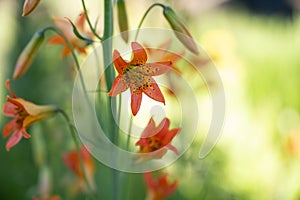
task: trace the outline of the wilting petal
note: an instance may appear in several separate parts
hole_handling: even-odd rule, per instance
[[[131,104],[132,114],[135,116],[137,113],[139,111],[142,99],[142,94],[139,90],[138,92],[131,92]]]
[[[123,77],[123,75],[118,75],[115,79],[113,83],[112,87],[109,93],[107,94],[110,96],[115,96],[128,89],[129,86],[126,83]]]
[[[150,76],[155,76],[160,75],[167,72],[171,69],[172,63],[171,61],[167,61],[165,62],[147,63],[147,64],[139,66],[137,69],[137,71],[145,75]]]
[[[13,119],[4,126],[2,134],[4,138],[5,137],[6,137],[15,129],[16,119]]]
[[[133,58],[131,62],[129,63],[132,65],[141,65],[146,63],[147,59],[147,55],[145,50],[140,44],[136,42],[132,42],[131,44],[133,51]]]
[[[122,57],[121,57],[119,52],[116,50],[114,50],[113,55],[113,62],[115,67],[119,74],[124,74],[125,69],[127,68],[129,64],[124,61]]]
[[[9,102],[8,102],[4,104],[3,110],[3,114],[6,116],[10,117],[14,117],[17,113],[16,109],[17,107],[13,104]]]
[[[31,13],[36,7],[40,1],[41,0],[26,0],[24,3],[22,16],[25,16]]]
[[[8,140],[6,144],[6,150],[9,151],[11,147],[15,146],[19,141],[20,143],[21,137],[22,139],[22,134],[21,130],[16,130],[11,136]]]
[[[142,90],[144,91],[146,95],[155,100],[161,102],[165,104],[165,100],[163,95],[160,90],[158,86],[155,82],[153,78],[150,79],[152,79],[150,85],[150,87],[146,87],[146,88]]]

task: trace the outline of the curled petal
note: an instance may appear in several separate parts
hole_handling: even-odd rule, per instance
[[[76,27],[80,30],[84,30],[84,25],[86,21],[86,17],[84,12],[80,13],[80,14],[75,24],[76,24]]]
[[[12,90],[10,84],[10,80],[9,79],[5,81],[5,85],[7,89],[13,98],[17,98],[17,97]]]
[[[129,63],[132,65],[141,65],[146,63],[147,59],[147,55],[145,50],[140,44],[136,42],[132,42],[131,44],[133,51],[133,58],[131,62]]]
[[[11,136],[8,140],[6,144],[6,150],[9,151],[11,147],[15,146],[18,142],[19,143],[22,137],[22,133],[21,130],[16,130]]]
[[[131,104],[132,114],[135,116],[137,113],[139,111],[142,99],[142,94],[139,90],[138,92],[131,92]]]
[[[126,84],[125,80],[124,80],[122,75],[120,75],[116,77],[114,81],[111,89],[109,93],[107,94],[110,96],[115,96],[128,89],[129,86]]]
[[[169,131],[166,135],[164,135],[163,143],[164,143],[163,145],[169,144],[173,139],[181,130],[181,128],[175,128],[177,129],[173,129]]]
[[[151,78],[151,82],[149,87],[147,87],[144,89],[142,90],[144,91],[146,95],[155,100],[161,102],[165,104],[165,101],[164,97],[155,81],[153,80],[155,79]]]
[[[22,136],[27,139],[31,137],[31,135],[27,132],[25,128],[22,128],[21,133],[22,131]]]
[[[12,120],[5,125],[3,129],[2,135],[4,136],[2,137],[6,137],[16,128],[14,128],[16,123],[16,119],[14,119]]]
[[[4,104],[3,110],[3,114],[6,116],[10,117],[14,117],[17,113],[16,108],[18,107],[13,104],[9,102],[8,102]]]
[[[125,70],[128,66],[129,64],[124,61],[120,54],[117,50],[114,50],[113,55],[113,62],[115,67],[119,74],[123,74]]]

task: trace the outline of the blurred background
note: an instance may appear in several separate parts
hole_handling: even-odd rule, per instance
[[[203,137],[197,137],[189,150],[175,163],[169,167],[172,179],[179,179],[178,191],[168,199],[202,199],[209,200],[222,199],[253,200],[262,199],[283,200],[300,199],[300,56],[300,2],[296,0],[179,0],[173,1],[127,0],[126,3],[131,30],[136,28],[143,13],[152,3],[159,2],[172,6],[185,21],[198,44],[202,46],[212,58],[223,80],[226,98],[226,117],[221,138],[212,152],[203,161],[197,158]],[[41,183],[51,183],[50,193],[59,195],[64,199],[82,199],[81,195],[67,196],[72,192],[72,173],[68,171],[62,162],[61,152],[70,150],[73,144],[61,117],[56,117],[32,126],[28,131],[33,135],[30,140],[23,140],[8,153],[5,149],[6,139],[0,139],[0,199],[32,199],[41,189]],[[17,57],[36,30],[52,24],[52,16],[75,18],[82,11],[81,2],[72,0],[56,1],[42,1],[36,10],[26,18],[21,16],[23,1],[11,0],[0,0],[0,45],[0,83],[11,77]],[[12,84],[18,96],[42,104],[59,104],[71,113],[71,100],[74,72],[71,56],[60,60],[58,56],[61,49],[56,46],[48,46],[44,45],[38,55],[29,72]],[[144,27],[169,27],[158,8],[151,12],[145,22]],[[86,2],[90,15],[94,21],[98,16],[100,23],[103,19],[103,2],[96,0],[91,0]],[[133,186],[137,200],[145,197],[145,187],[142,183],[142,176],[134,175],[135,184]],[[100,163],[94,162],[101,170],[96,173],[96,179],[100,184],[100,191],[105,191],[110,183],[101,184],[101,180],[109,171]],[[0,101],[3,106],[7,92],[4,84],[0,84]],[[39,159],[43,159],[49,168],[44,169],[39,166]],[[0,128],[9,120],[0,115]],[[104,200],[110,197],[104,193],[100,193]]]

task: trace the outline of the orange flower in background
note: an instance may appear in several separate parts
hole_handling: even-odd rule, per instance
[[[181,73],[179,69],[176,65],[176,62],[183,58],[183,56],[185,52],[183,51],[182,51],[179,53],[175,53],[168,51],[171,45],[172,40],[168,40],[165,42],[161,43],[158,47],[154,48],[147,46],[149,45],[144,45],[147,47],[145,48],[148,53],[150,61],[151,60],[158,61],[172,61],[172,69],[174,69],[178,74],[182,74]]]
[[[61,200],[60,196],[56,195],[53,195],[50,197],[47,196],[42,198],[36,197],[35,197],[31,200]]]
[[[80,162],[78,154],[76,150],[73,150],[69,152],[63,154],[63,160],[66,166],[76,174],[79,178],[82,183],[84,182],[84,175],[82,170],[80,166]],[[93,185],[93,176],[95,172],[95,168],[94,163],[92,157],[86,149],[85,147],[81,147],[80,150],[81,155],[82,157],[83,163],[85,167],[87,175],[87,178],[90,184]]]
[[[72,25],[67,19],[63,18],[54,18],[54,22],[58,29],[60,29],[76,50],[83,54],[87,54],[86,48],[91,43],[90,41],[86,41],[79,38],[74,34]],[[79,17],[75,23],[75,25],[79,33],[84,37],[88,39],[90,39],[94,36],[90,32],[85,29],[86,17],[84,13],[80,13]],[[62,36],[58,35],[57,35],[55,36],[54,36],[48,40],[48,44],[56,44],[64,46],[64,48],[62,52],[62,56],[64,57],[71,53],[71,49],[66,42]]]
[[[115,67],[119,74],[115,79],[113,83],[112,87],[108,95],[111,96],[115,96],[125,91],[130,87],[131,97],[131,108],[133,115],[136,115],[140,108],[142,97],[143,91],[146,95],[155,100],[161,102],[165,104],[165,100],[163,95],[160,90],[156,82],[152,77],[168,72],[172,64],[171,61],[160,62],[150,63],[146,63],[148,58],[145,50],[140,44],[136,42],[132,42],[131,45],[133,52],[133,59],[129,62],[125,62],[116,49],[113,53],[113,62]]]
[[[22,16],[25,16],[29,14],[36,8],[40,1],[41,0],[25,0],[23,8],[23,11]]]
[[[4,104],[3,112],[4,116],[13,117],[14,119],[9,122],[4,126],[2,134],[3,134],[3,137],[7,137],[12,133],[6,144],[6,150],[9,151],[11,147],[15,146],[22,138],[22,137],[26,138],[30,138],[30,136],[26,130],[30,125],[34,123],[42,120],[49,117],[59,109],[55,106],[41,106],[34,104],[16,96],[11,89],[9,80],[6,81],[6,86],[12,97],[7,96],[7,103]]]
[[[144,154],[139,154],[138,157],[138,162],[143,162],[152,159],[159,159],[163,157],[167,152],[168,149],[173,151],[176,155],[178,155],[178,151],[171,143],[173,139],[181,130],[181,128],[177,128],[170,130],[169,131],[170,122],[168,118],[164,118],[158,126],[156,128],[154,120],[151,118],[147,126],[142,133],[141,138],[137,141],[136,145],[141,147],[138,153],[147,153],[149,154],[142,155]]]
[[[177,188],[178,184],[178,181],[176,180],[171,183],[168,179],[169,175],[168,174],[164,174],[157,179],[155,180],[152,175],[153,174],[149,172],[144,174],[144,179],[146,183],[147,187],[147,196],[146,200],[162,200],[174,193]]]

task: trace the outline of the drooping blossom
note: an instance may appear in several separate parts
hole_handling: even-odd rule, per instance
[[[63,160],[65,165],[72,171],[76,174],[79,179],[79,184],[82,185],[85,183],[85,180],[82,168],[81,169],[79,156],[76,149],[71,151],[67,152],[62,155]],[[87,177],[88,180],[90,185],[93,186],[94,181],[93,178],[95,171],[95,166],[92,157],[83,145],[80,149],[80,151],[83,163]]]
[[[168,149],[172,151],[177,155],[178,155],[178,151],[176,147],[174,147],[171,143],[173,139],[181,130],[181,128],[176,128],[169,130],[170,122],[169,118],[164,118],[158,126],[156,127],[154,120],[151,118],[148,124],[142,133],[141,138],[135,144],[141,148],[138,152],[137,157],[137,162],[143,162],[152,159],[159,159],[163,157],[167,152]]]
[[[172,182],[169,181],[169,175],[167,174],[163,174],[156,179],[154,179],[152,173],[149,172],[144,174],[144,179],[146,183],[147,189],[147,195],[146,200],[162,200],[174,193],[177,188],[178,184],[178,182],[179,181],[175,180]]]
[[[108,95],[111,96],[115,96],[125,91],[129,88],[131,93],[131,108],[133,115],[136,115],[140,108],[142,100],[142,93],[144,93],[148,96],[154,100],[161,102],[165,104],[165,100],[163,95],[160,90],[156,82],[152,77],[168,72],[171,67],[172,63],[171,61],[158,62],[150,63],[146,63],[148,58],[145,50],[140,44],[136,42],[132,42],[131,45],[133,52],[133,59],[129,62],[124,61],[119,52],[116,49],[113,53],[113,62],[116,69],[119,74],[115,79],[113,83],[112,87]]]
[[[58,107],[49,105],[50,106],[43,106],[37,105],[16,96],[11,89],[9,80],[6,81],[6,86],[12,97],[7,96],[7,102],[4,104],[3,113],[6,116],[14,118],[4,126],[2,134],[4,138],[11,135],[6,144],[6,150],[9,151],[11,147],[15,146],[23,138],[21,137],[28,138],[32,137],[27,133],[26,129],[34,123],[42,120],[49,117],[53,114],[58,111]]]
[[[73,29],[72,24],[65,18],[54,18],[54,22],[57,28],[61,30],[62,32],[70,42],[74,48],[75,49],[80,53],[84,54],[88,54],[86,48],[91,44],[91,40],[89,41],[84,40],[77,37],[74,32]],[[74,24],[76,27],[81,36],[88,39],[92,39],[93,36],[91,32],[90,32],[85,28],[86,18],[85,13],[80,13],[79,17],[75,23]],[[62,56],[64,57],[71,53],[71,49],[67,43],[62,36],[58,35],[57,35],[55,36],[54,36],[48,40],[48,44],[52,44],[56,45],[56,44],[64,46],[64,48],[62,52]]]

